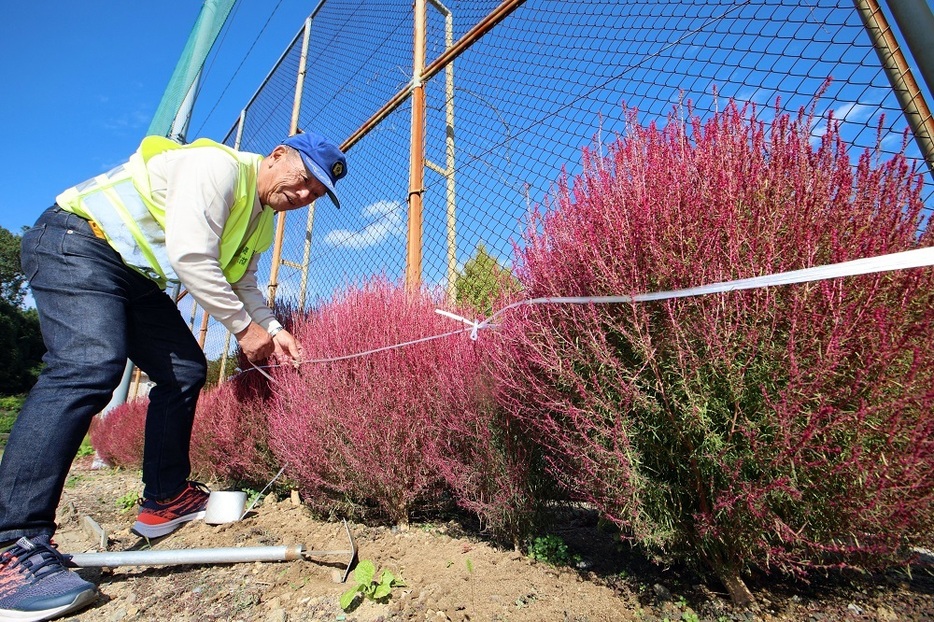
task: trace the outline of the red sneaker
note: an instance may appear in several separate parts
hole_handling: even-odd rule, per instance
[[[135,523],[131,530],[144,537],[152,538],[166,535],[176,530],[181,524],[204,517],[209,494],[207,487],[197,482],[188,482],[186,488],[174,498],[162,501],[150,500],[143,500]]]

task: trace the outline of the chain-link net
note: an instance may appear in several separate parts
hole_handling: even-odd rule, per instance
[[[498,22],[426,81],[425,161],[423,200],[421,284],[452,293],[454,280],[481,244],[501,265],[508,266],[529,209],[544,202],[564,170],[570,177],[581,171],[581,148],[609,143],[625,131],[626,110],[636,110],[640,123],[663,122],[672,110],[692,111],[703,118],[724,107],[729,99],[756,105],[761,120],[816,103],[816,134],[830,112],[841,121],[841,134],[852,146],[890,153],[900,150],[908,125],[852,0],[646,0],[629,2],[532,0],[510,6]],[[337,185],[343,208],[337,210],[326,200],[287,216],[276,296],[303,306],[319,304],[347,285],[376,274],[400,281],[405,273],[412,109],[413,10],[409,0],[327,0],[312,19],[298,126],[348,143],[348,176]],[[300,32],[245,110],[241,129],[236,124],[224,141],[231,145],[240,129],[240,149],[268,153],[289,131],[304,36]],[[508,2],[428,2],[426,44],[428,65]],[[212,358],[225,340],[222,326],[212,322],[205,347]],[[909,137],[908,153],[925,172],[922,155]],[[260,281],[269,277],[272,258],[268,252],[261,264]]]
[[[183,139],[188,120],[186,117],[180,125],[176,122],[178,114],[191,90],[197,83],[207,57],[213,45],[234,5],[235,0],[208,0],[204,3],[184,49],[149,127],[146,135],[170,136],[174,139]]]

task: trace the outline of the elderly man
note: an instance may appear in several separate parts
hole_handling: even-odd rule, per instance
[[[164,291],[168,283],[181,283],[198,303],[235,335],[243,352],[253,362],[272,356],[300,361],[299,345],[274,317],[257,285],[255,274],[260,253],[272,245],[274,212],[302,208],[326,193],[339,208],[334,186],[347,173],[346,159],[335,144],[310,131],[287,138],[266,157],[234,150],[205,139],[184,146],[160,137],[147,137],[127,163],[63,192],[22,239],[22,267],[30,282],[47,350],[44,369],[12,429],[0,466],[0,541],[6,549],[0,556],[0,619],[46,620],[78,609],[96,600],[96,587],[64,567],[64,559],[49,541],[56,528],[54,517],[68,471],[93,417],[108,403],[130,357],[154,382],[145,427],[143,498],[133,530],[146,537],[165,536],[187,521],[203,517],[208,493],[202,485],[190,482],[189,445],[196,402],[206,377],[206,359],[172,299]]]

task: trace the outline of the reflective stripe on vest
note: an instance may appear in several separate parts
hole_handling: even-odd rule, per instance
[[[76,187],[85,214],[79,214],[95,222],[104,233],[111,246],[120,254],[123,261],[164,287],[165,282],[179,280],[169,262],[166,250],[164,229],[153,217],[136,190],[129,171],[125,165],[120,165],[106,174],[98,176]],[[56,199],[66,210],[72,202],[66,198],[67,191]],[[148,242],[141,245],[139,239]],[[122,209],[115,208],[118,204]]]
[[[256,191],[257,169],[262,156],[238,152],[212,141],[200,139],[189,145],[181,145],[165,138],[152,136],[145,138],[139,149],[125,164],[65,191],[55,201],[64,209],[95,222],[102,229],[109,244],[118,252],[125,263],[165,288],[167,282],[179,280],[169,262],[165,246],[165,205],[152,193],[146,164],[151,157],[169,150],[193,147],[219,148],[235,158],[240,170],[234,201],[221,236],[219,263],[228,282],[235,283],[243,277],[254,254],[263,252],[271,245],[273,238],[273,210],[264,208],[253,231],[248,232]]]

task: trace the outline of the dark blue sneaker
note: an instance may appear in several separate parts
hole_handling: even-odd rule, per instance
[[[35,622],[47,620],[78,610],[94,602],[97,596],[97,589],[95,585],[84,580],[66,567],[66,558],[53,547],[48,536],[21,537],[14,546],[0,554],[0,621]]]

